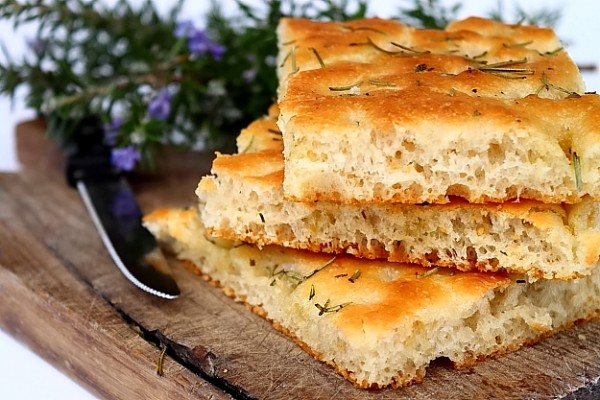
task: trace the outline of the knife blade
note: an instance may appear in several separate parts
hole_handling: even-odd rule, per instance
[[[123,174],[112,166],[110,160],[110,148],[103,143],[103,127],[99,118],[91,117],[82,120],[75,129],[73,135],[73,144],[67,151],[66,174],[69,185],[77,189],[103,243],[113,261],[126,278],[140,289],[157,296],[168,299],[179,297],[180,291],[170,271],[170,267],[154,237],[141,223],[142,214],[132,191]]]

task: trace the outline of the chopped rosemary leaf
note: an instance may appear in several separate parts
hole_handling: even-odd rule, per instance
[[[513,43],[509,44],[505,43],[503,43],[503,47],[508,48],[522,48],[527,46],[533,43],[533,41],[526,41],[528,42]]]
[[[279,130],[269,128],[268,131],[268,132],[280,135],[283,133]]]
[[[369,27],[354,27],[346,25],[341,25],[341,27],[348,30],[352,32],[363,31],[369,31],[381,34],[387,36],[387,33],[381,30],[375,28]]]
[[[298,72],[299,68],[297,67],[296,60],[296,52],[295,54],[296,47],[294,46],[291,50],[291,64],[292,70],[291,74]]]
[[[581,192],[583,188],[581,187],[583,186],[581,174],[581,169],[580,158],[577,154],[576,152],[572,152],[572,160],[574,168],[576,181],[576,187],[578,192]]]
[[[483,67],[478,69],[481,70],[479,71],[486,72],[498,73],[509,74],[532,75],[533,75],[534,71],[530,69],[518,68],[495,68]]]
[[[261,213],[258,214],[262,223],[265,223],[265,219],[263,214]]]
[[[471,59],[476,60],[479,58],[481,58],[487,55],[488,53],[488,51],[486,50],[479,54],[472,57],[471,58]]]
[[[321,316],[326,313],[331,313],[340,311],[342,309],[347,306],[351,304],[351,302],[343,303],[333,306],[329,306],[330,300],[328,299],[323,306],[318,303],[317,304],[316,302],[315,307],[320,310],[318,315]]]
[[[524,59],[514,60],[503,61],[499,62],[490,64],[485,64],[479,69],[494,69],[508,67],[518,65],[526,64],[527,62],[527,58],[522,58]]]
[[[488,64],[484,61],[479,62],[481,65],[475,68],[481,72],[490,73],[500,77],[510,79],[523,79],[525,75],[532,75],[536,72],[527,68],[512,68],[515,66],[525,64],[528,60],[525,58],[518,60],[511,60]]]
[[[568,94],[567,98],[576,98],[581,96],[578,93],[570,91],[564,88],[554,84],[549,81],[545,72],[542,72],[542,75],[540,79],[542,83],[542,85],[536,90],[535,94],[538,95],[543,90],[550,91],[548,90],[552,89]]]
[[[351,281],[349,282],[354,283],[361,275],[361,271],[357,269],[349,279],[348,277],[348,281]]]
[[[278,66],[281,68],[283,67],[291,56],[293,49],[290,49],[286,55],[284,57],[280,65]]]
[[[370,37],[367,37],[368,44],[369,44],[379,51],[389,54],[401,54],[404,52],[402,51],[393,51],[387,50],[379,46],[372,41]]]
[[[368,83],[375,86],[392,87],[396,86],[396,84],[392,82],[384,81],[374,79],[370,79],[369,78]]]
[[[269,278],[274,278],[272,282],[271,281],[271,286],[274,286],[276,279],[281,278],[286,278],[290,284],[294,285],[294,288],[307,280],[313,276],[321,270],[331,264],[335,261],[336,257],[335,256],[318,268],[308,275],[304,275],[298,272],[290,270],[280,269],[281,265],[277,264],[273,268],[267,267],[267,269],[269,272]]]
[[[309,301],[313,299],[315,295],[315,289],[314,285],[311,285],[309,296],[308,301],[309,299]]]
[[[312,273],[304,277],[304,280],[306,280],[310,278],[320,271],[326,267],[330,265],[336,260],[337,256],[335,256],[333,257],[321,266],[313,271]]]
[[[538,51],[538,54],[542,56],[550,56],[555,55],[560,52],[565,48],[562,47],[560,47],[556,49],[551,51],[545,52],[543,53]]]
[[[157,361],[156,367],[156,371],[157,375],[162,376],[160,377],[164,376],[163,367],[164,359],[167,348],[165,344],[162,348],[161,352]]]
[[[349,85],[343,86],[331,86],[327,88],[331,91],[346,91],[350,90],[355,87],[359,87],[362,83],[362,81]]]
[[[289,41],[288,41],[281,44],[282,45],[284,46],[289,45],[296,43],[296,40],[294,39]]]
[[[525,284],[526,282],[526,280],[524,279],[516,279],[516,283],[521,284]]]
[[[308,49],[314,54],[318,61],[321,67],[321,68],[325,68],[326,66],[323,60],[315,48],[311,47]]]
[[[417,278],[420,279],[430,276],[437,273],[438,272],[440,267],[434,267],[422,273],[421,274],[417,273]]]
[[[250,140],[245,148],[241,151],[238,153],[242,154],[246,153],[252,146],[255,137],[253,134],[250,139]]]
[[[533,75],[534,71],[530,74],[523,74],[513,75],[509,73],[497,72],[489,72],[490,74],[501,78],[508,79],[519,80],[526,79],[526,75]]]
[[[343,273],[341,274],[335,275],[334,278],[339,278],[348,276],[348,274],[347,273]]]
[[[401,49],[412,53],[419,54],[430,54],[431,52],[427,50],[421,51],[415,49],[395,42],[389,42],[394,46],[398,47]]]

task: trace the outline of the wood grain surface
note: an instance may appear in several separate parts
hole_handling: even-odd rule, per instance
[[[399,390],[359,391],[323,364],[316,361],[261,319],[173,261],[174,272],[183,294],[178,300],[163,300],[144,293],[125,280],[108,256],[76,192],[66,186],[62,173],[62,155],[43,135],[44,125],[38,121],[19,125],[17,135],[22,171],[16,174],[0,174],[0,326],[102,398],[131,399],[229,398],[290,399],[586,399],[600,399],[600,322],[587,323],[554,336],[536,345],[484,362],[465,370],[451,370],[443,360],[432,365],[423,383]],[[194,190],[199,177],[208,171],[211,157],[200,153],[181,154],[171,151],[162,155],[160,173],[133,176],[132,183],[144,212],[163,206],[191,206],[194,202]],[[163,346],[167,348],[163,376],[157,375],[156,364]]]

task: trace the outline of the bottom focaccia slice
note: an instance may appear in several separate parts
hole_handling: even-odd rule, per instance
[[[597,268],[590,277],[566,281],[541,280],[531,283],[503,274],[455,271],[441,268],[428,269],[408,264],[392,263],[288,249],[276,246],[268,246],[261,249],[251,245],[212,238],[207,235],[195,210],[161,209],[145,217],[145,224],[160,241],[169,245],[179,258],[192,263],[236,299],[261,310],[261,314],[318,359],[330,365],[359,388],[398,387],[422,380],[430,362],[439,357],[447,357],[457,366],[469,365],[479,359],[513,350],[570,326],[576,321],[596,317],[600,308],[600,273]]]
[[[262,246],[271,244],[326,253],[347,253],[366,258],[381,258],[396,262],[411,262],[426,266],[446,266],[464,270],[499,271],[527,274],[529,279],[568,279],[589,275],[598,262],[600,251],[600,203],[587,199],[576,205],[548,204],[526,200],[501,204],[470,204],[457,198],[446,204],[424,205],[398,204],[340,204],[323,201],[308,203],[285,201],[283,190],[283,160],[281,137],[272,118],[256,120],[238,136],[238,155],[218,155],[213,163],[212,174],[202,178],[196,191],[202,206],[202,221],[211,235],[233,240],[241,240]]]

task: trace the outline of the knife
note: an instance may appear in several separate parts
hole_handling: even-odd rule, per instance
[[[163,298],[172,299],[179,295],[180,291],[171,273],[170,268],[154,237],[141,223],[142,214],[131,189],[122,173],[111,165],[110,149],[104,142],[104,130],[100,118],[88,117],[81,120],[74,130],[72,144],[66,151],[66,175],[69,185],[77,189],[102,241],[115,264],[129,281],[144,291]]]

